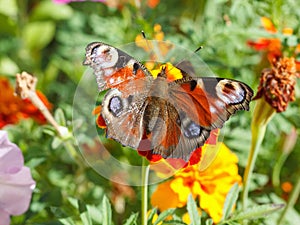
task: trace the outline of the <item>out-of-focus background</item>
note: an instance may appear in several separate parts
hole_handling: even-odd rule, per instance
[[[213,0],[209,1],[183,0],[168,1],[150,0],[79,1],[21,0],[0,0],[0,127],[8,132],[10,141],[18,145],[24,156],[25,166],[29,167],[36,184],[28,210],[24,213],[12,217],[10,224],[113,224],[125,224],[126,219],[130,217],[134,222],[138,215],[133,213],[140,212],[141,194],[139,187],[124,186],[114,183],[102,177],[82,161],[79,152],[70,153],[66,148],[64,141],[56,137],[54,130],[47,124],[38,111],[29,107],[28,102],[24,102],[12,95],[17,74],[25,70],[38,78],[37,88],[49,102],[49,106],[57,121],[72,131],[72,109],[75,90],[86,68],[82,65],[87,44],[94,41],[99,41],[118,46],[133,42],[140,38],[142,29],[148,38],[163,41],[168,41],[192,51],[201,46],[205,46],[198,54],[217,76],[239,80],[248,84],[257,93],[261,74],[264,68],[272,68],[272,62],[280,57],[295,57],[296,69],[300,69],[298,62],[300,50],[299,41],[300,2],[295,0],[279,1],[260,1],[256,0],[246,1]],[[275,113],[268,125],[255,165],[250,188],[251,205],[287,201],[300,177],[300,151],[299,132],[300,120],[299,97],[299,81],[295,88],[295,101],[290,102],[285,111]],[[229,120],[225,129],[223,142],[238,158],[238,173],[242,177],[246,165],[251,143],[251,123],[255,102],[251,102],[251,112],[240,112]],[[142,163],[140,157],[136,152],[122,149],[121,145],[113,144],[116,158],[125,158],[130,162]],[[294,225],[293,221],[299,221],[300,204],[296,197],[295,209],[290,209],[285,224]],[[278,216],[257,219],[251,224],[276,224]],[[183,210],[179,208],[172,219],[182,221]],[[201,215],[203,220],[212,216],[213,212],[204,210]],[[150,186],[149,199],[156,189],[157,185]],[[104,218],[112,213],[106,223]],[[126,224],[140,224],[136,222]]]

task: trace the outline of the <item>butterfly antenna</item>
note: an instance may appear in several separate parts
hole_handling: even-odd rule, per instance
[[[193,52],[196,53],[202,49],[203,49],[203,46],[200,46]]]
[[[157,45],[157,43],[155,41],[150,43],[149,38],[148,40],[145,33],[142,29],[141,33],[146,42],[147,46],[149,50],[149,56],[153,55],[158,57],[156,58],[161,58],[161,56],[159,48]],[[151,59],[150,57],[149,59]]]
[[[151,50],[151,48],[148,40],[144,31],[142,29],[141,33],[146,42],[148,49],[152,51],[154,50]]]
[[[194,69],[193,69],[192,65],[188,59],[192,56],[191,55],[196,53],[205,47],[201,46],[200,46],[189,56],[187,56],[185,57],[175,64],[175,68],[176,67],[182,70],[187,73],[194,73]],[[191,69],[188,69],[189,68]]]

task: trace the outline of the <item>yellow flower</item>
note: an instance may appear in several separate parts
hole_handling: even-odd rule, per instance
[[[188,212],[187,212],[183,214],[182,218],[183,222],[187,224],[191,224],[191,220],[190,216]],[[199,216],[200,214],[201,216],[201,209],[197,208]]]
[[[226,196],[233,184],[237,182],[241,183],[241,178],[238,173],[238,168],[237,164],[238,160],[237,156],[231,152],[225,144],[218,142],[217,144],[220,149],[216,158],[206,170],[202,171],[199,170],[200,163],[183,169],[175,175],[173,179],[159,185],[151,198],[151,202],[154,207],[158,207],[159,210],[163,211],[169,208],[183,207],[187,204],[187,200],[190,193],[192,194],[194,198],[198,198],[199,202],[200,208],[208,213],[215,223],[219,222],[222,216],[222,211]]]
[[[152,76],[155,78],[156,78],[159,73],[165,68],[165,72],[169,81],[173,81],[175,80],[182,79],[183,77],[181,71],[170,63],[166,63],[166,64],[161,65],[159,69],[155,69],[151,71]]]

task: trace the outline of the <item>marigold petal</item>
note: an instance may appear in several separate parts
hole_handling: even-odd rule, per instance
[[[261,22],[264,28],[268,31],[273,33],[277,32],[277,31],[273,23],[270,19],[266,17],[262,17],[261,20]]]
[[[153,207],[157,207],[160,211],[163,211],[170,208],[175,208],[181,205],[178,198],[178,194],[173,191],[170,184],[171,184],[172,181],[168,181],[158,185],[158,186],[154,193],[152,194],[151,199],[151,203]]]
[[[184,184],[185,180],[181,177],[178,177],[171,181],[170,186],[173,191],[173,192],[178,194],[178,202],[177,207],[181,207],[185,205],[187,202],[188,197],[191,192],[191,187],[188,186]]]
[[[224,196],[216,195],[218,194],[210,195],[203,192],[200,196],[199,198],[200,204],[200,208],[206,211],[210,216],[213,219],[214,223],[218,223],[221,220],[222,216],[222,210],[225,199]]]

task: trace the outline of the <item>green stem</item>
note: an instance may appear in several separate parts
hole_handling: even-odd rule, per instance
[[[144,157],[143,156],[142,163],[142,176],[141,193],[142,197],[141,202],[141,225],[147,225],[147,220],[148,202],[148,187],[149,169],[148,160]]]
[[[266,129],[266,125],[259,127],[252,127],[252,138],[251,147],[247,164],[244,174],[243,179],[243,183],[242,202],[243,209],[244,211],[247,207],[248,203],[248,196],[249,188],[251,180],[251,177],[253,173],[253,170],[256,160],[259,150],[265,134]]]
[[[243,180],[242,204],[243,211],[244,210],[246,210],[248,203],[248,195],[251,178],[258,153],[264,137],[265,135],[267,125],[275,113],[275,111],[263,98],[257,100],[255,108],[253,114],[251,125],[252,138],[250,151],[248,160],[247,165],[245,169]]]
[[[288,202],[281,214],[278,220],[277,225],[283,224],[284,219],[287,213],[290,208],[294,207],[295,204],[299,196],[300,192],[300,177],[297,181],[296,185],[295,185],[291,194],[288,200]]]
[[[279,145],[278,149],[281,149],[281,154],[276,162],[273,170],[272,179],[273,186],[279,191],[280,187],[280,173],[283,166],[288,157],[294,148],[298,137],[296,129],[294,127],[290,130],[292,131],[288,134],[283,133],[281,136],[282,136],[281,140],[281,144]]]
[[[275,188],[279,188],[280,184],[280,174],[282,167],[284,164],[289,155],[290,154],[286,154],[283,152],[280,156],[278,160],[276,162],[273,170],[272,177],[272,181],[273,185]]]

